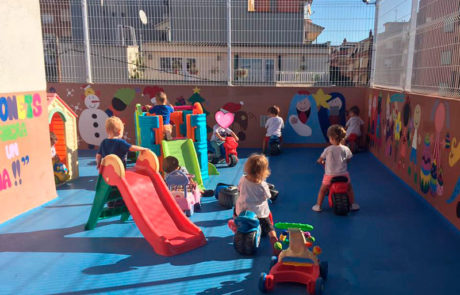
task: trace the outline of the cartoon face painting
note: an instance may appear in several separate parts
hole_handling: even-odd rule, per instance
[[[87,108],[91,108],[96,109],[98,108],[100,104],[100,98],[93,94],[88,94],[90,95],[86,96],[84,102]]]
[[[85,89],[86,96],[84,100],[87,109],[83,110],[79,117],[78,126],[79,132],[82,139],[88,144],[90,148],[100,145],[103,139],[107,137],[105,127],[105,122],[108,116],[105,112],[98,108],[100,105],[100,99],[91,88],[89,89]]]
[[[304,124],[306,124],[310,115],[311,109],[311,105],[307,97],[297,103],[296,108],[298,117],[300,121]]]

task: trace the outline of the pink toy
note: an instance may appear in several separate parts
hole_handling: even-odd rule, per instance
[[[195,185],[190,184],[189,178],[186,174],[181,171],[177,170],[167,175],[165,180],[174,198],[179,206],[189,218],[193,214],[195,210],[201,210],[201,205],[200,201],[201,199],[201,194],[198,187]]]

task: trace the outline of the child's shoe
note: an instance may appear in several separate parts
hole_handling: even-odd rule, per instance
[[[282,249],[281,250],[278,246],[277,248],[278,238],[276,237],[270,237],[270,242],[272,246],[273,250],[273,255],[277,256],[281,253]]]
[[[236,233],[237,231],[237,227],[235,223],[234,219],[230,219],[228,222],[228,226],[232,231],[232,232]]]
[[[359,204],[355,203],[354,202],[351,206],[351,210],[353,211],[357,211],[361,209],[360,208]]]
[[[317,204],[315,204],[312,208],[313,211],[317,212],[321,212],[321,207]]]

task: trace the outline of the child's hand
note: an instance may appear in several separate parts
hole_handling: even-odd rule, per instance
[[[326,164],[325,163],[325,160],[321,158],[320,157],[317,161],[317,163],[321,164],[322,165]]]

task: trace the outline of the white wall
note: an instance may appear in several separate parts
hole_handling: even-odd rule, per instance
[[[20,92],[46,90],[46,84],[42,38],[39,2],[38,0],[0,0],[0,9],[1,13],[0,22],[0,65],[2,70],[0,72],[0,93]]]

